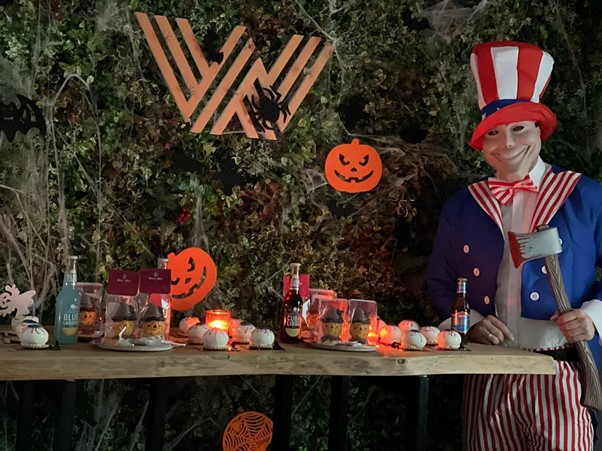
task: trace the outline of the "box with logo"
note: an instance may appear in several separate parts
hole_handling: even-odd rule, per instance
[[[319,321],[318,322],[318,327],[314,328],[314,341],[326,344],[335,344],[341,341],[347,341],[349,328],[348,319],[348,300],[341,298],[329,298],[317,295]]]
[[[78,338],[81,340],[88,340],[100,337],[103,333],[104,313],[102,307],[103,287],[103,283],[77,282],[75,287],[80,294],[80,304],[78,328]]]
[[[160,337],[167,340],[169,336],[171,309],[170,305],[171,273],[171,269],[144,268],[140,270],[140,281],[138,298],[139,318],[139,327],[141,336],[152,337]]]
[[[105,297],[105,311],[104,336],[110,338],[118,336],[121,332],[123,338],[129,338],[137,336],[138,308],[137,298],[139,285],[139,274],[137,271],[115,270],[110,270],[109,277]]]

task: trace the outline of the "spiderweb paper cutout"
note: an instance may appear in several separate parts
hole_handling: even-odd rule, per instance
[[[261,451],[266,450],[272,439],[272,431],[273,423],[271,419],[261,413],[253,411],[248,411],[235,416],[229,423],[224,432],[222,444],[224,451]]]
[[[482,0],[473,7],[460,6],[451,0],[444,0],[428,8],[419,10],[416,16],[425,18],[436,35],[442,38],[448,43],[452,41],[454,37],[462,33],[463,29],[467,23],[474,19],[488,4],[488,0]]]

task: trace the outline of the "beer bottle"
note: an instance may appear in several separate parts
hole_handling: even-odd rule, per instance
[[[300,263],[292,263],[290,266],[290,273],[291,273],[288,291],[283,299],[282,312],[282,321],[280,337],[280,341],[284,343],[296,343],[300,341],[299,335],[300,331],[300,323],[303,300],[299,292],[300,280],[299,281]]]
[[[54,340],[60,344],[76,344],[78,339],[77,333],[79,322],[80,298],[80,292],[76,289],[77,277],[77,271],[76,267],[78,256],[67,256],[68,259],[64,275],[63,286],[56,298],[54,332]]]
[[[457,278],[457,292],[452,311],[451,320],[451,328],[459,333],[464,341],[470,325],[470,308],[466,298],[467,288],[466,289],[467,279],[465,278]]]

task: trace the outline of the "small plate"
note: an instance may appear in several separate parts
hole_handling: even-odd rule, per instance
[[[25,345],[21,343],[21,347],[24,349],[32,349],[36,350],[41,349],[45,349],[49,348],[49,344],[35,345]]]
[[[78,340],[81,341],[90,341],[102,337],[103,333],[102,331],[94,331],[96,332],[88,333],[84,333],[78,332]]]
[[[170,344],[156,345],[138,345],[126,346],[113,344],[109,344],[96,342],[95,344],[102,349],[115,351],[134,352],[151,352],[166,351],[171,349],[174,347]]]
[[[312,342],[307,342],[311,346],[320,349],[340,351],[349,352],[372,352],[376,350],[376,346],[366,345],[358,345],[354,343],[346,342],[342,342],[338,344],[334,345]]]

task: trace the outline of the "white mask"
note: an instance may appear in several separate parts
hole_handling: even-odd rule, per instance
[[[526,176],[533,168],[537,162],[541,147],[540,128],[532,121],[522,121],[494,127],[484,134],[483,147],[483,154],[486,161],[497,172],[497,177],[510,182],[520,180]]]

